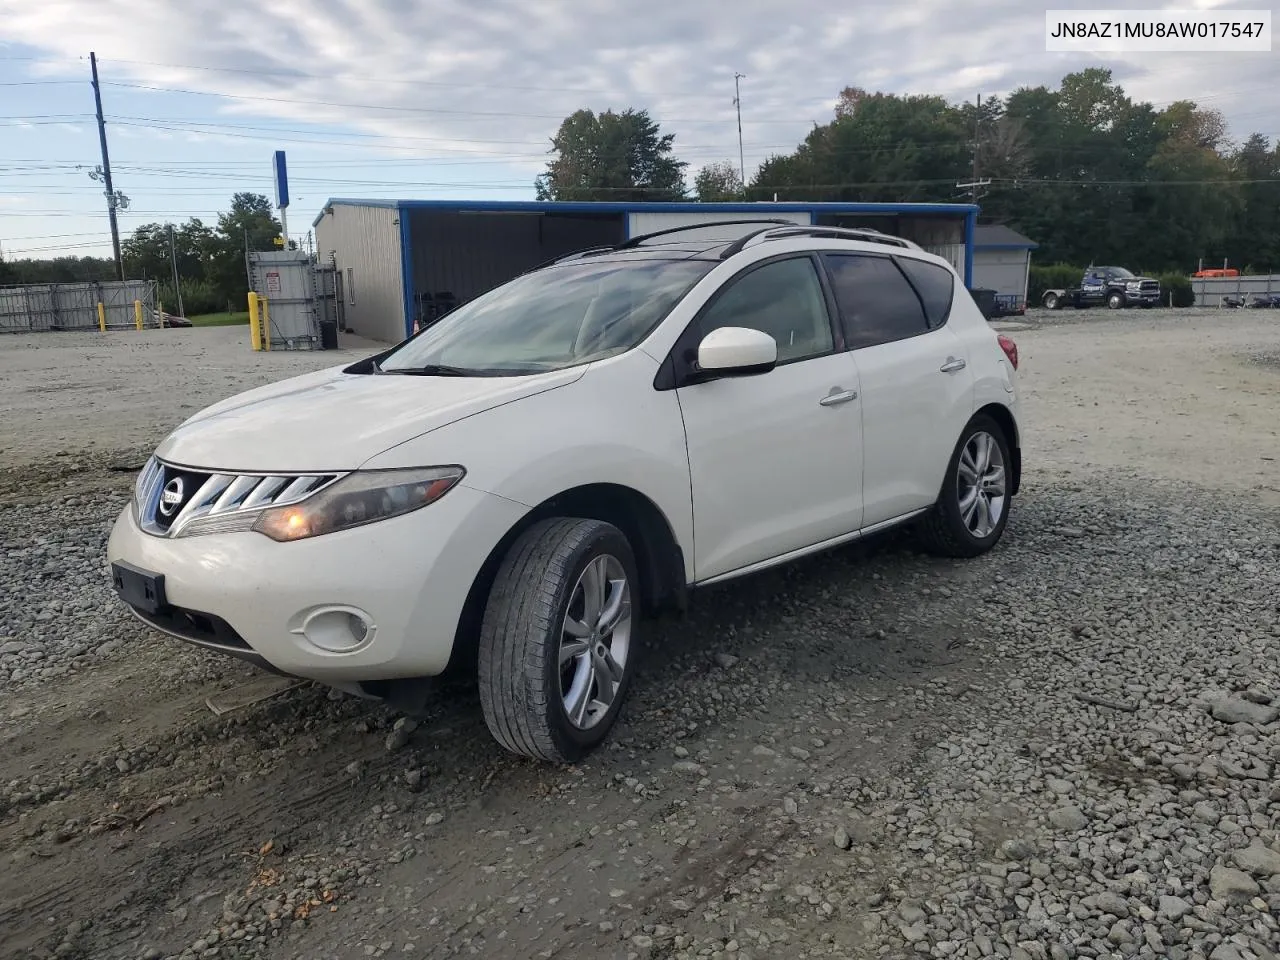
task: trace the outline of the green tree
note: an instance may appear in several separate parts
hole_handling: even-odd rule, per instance
[[[946,201],[954,198],[956,177],[968,169],[970,133],[966,134],[962,112],[940,97],[873,93],[850,87],[841,92],[832,123],[815,127],[792,155],[770,157],[761,167],[748,190],[748,199],[769,200],[776,193],[780,200],[843,201]]]
[[[552,141],[553,158],[535,182],[538,199],[568,201],[657,201],[683,199],[687,192],[684,177],[685,164],[672,154],[673,134],[664,134],[646,111],[627,110],[619,114],[611,110],[600,114],[584,109],[566,117]]]
[[[219,215],[216,231],[208,236],[206,278],[226,300],[229,309],[239,310],[246,300],[248,289],[246,270],[246,251],[267,251],[279,249],[275,242],[280,235],[282,226],[273,213],[270,201],[266,196],[241,191],[233,196],[230,210]]]
[[[700,202],[718,202],[739,200],[743,198],[744,188],[738,168],[729,161],[720,161],[703,166],[694,178],[694,187],[697,198]]]
[[[1265,135],[1254,133],[1228,157],[1233,176],[1239,182],[1239,199],[1229,236],[1221,251],[1204,251],[1206,259],[1225,257],[1237,267],[1251,267],[1257,271],[1280,272],[1280,141],[1272,146]]]

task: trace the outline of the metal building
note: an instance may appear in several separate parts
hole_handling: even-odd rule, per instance
[[[997,303],[1002,313],[1024,313],[1026,308],[1031,251],[1038,248],[1038,244],[1007,226],[979,224],[974,228],[973,247],[972,288],[988,289],[996,292]]]
[[[343,328],[370,339],[396,343],[412,332],[416,323],[467,301],[548,260],[587,247],[605,245],[661,229],[705,221],[785,219],[806,225],[871,227],[912,241],[948,259],[972,287],[976,206],[965,204],[755,203],[653,203],[381,200],[331,199],[313,222],[318,263],[334,267],[342,304]],[[726,236],[725,228],[717,228],[716,236]]]

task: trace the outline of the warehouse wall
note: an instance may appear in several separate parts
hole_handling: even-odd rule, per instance
[[[405,338],[405,319],[399,214],[396,208],[334,204],[315,226],[317,257],[322,265],[333,258],[341,278],[344,316],[347,329],[363,337],[394,343]]]
[[[623,238],[623,215],[534,215],[510,212],[484,214],[421,210],[408,212],[411,218],[411,255],[415,295],[451,293],[461,304],[555,257],[589,247],[621,242]]]

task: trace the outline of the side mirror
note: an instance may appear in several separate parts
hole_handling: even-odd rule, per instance
[[[748,375],[769,372],[777,363],[777,344],[773,337],[756,329],[737,327],[721,327],[706,335],[699,344],[697,356],[698,365],[701,371],[723,375]]]

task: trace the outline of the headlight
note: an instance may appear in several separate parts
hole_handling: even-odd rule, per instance
[[[409,513],[438,500],[463,478],[466,470],[458,466],[355,472],[299,503],[262,511],[251,529],[281,542],[298,540],[356,527]]]
[[[134,522],[140,522],[147,501],[152,493],[151,489],[159,477],[160,471],[159,463],[154,455],[151,455],[136,477],[131,506]]]

